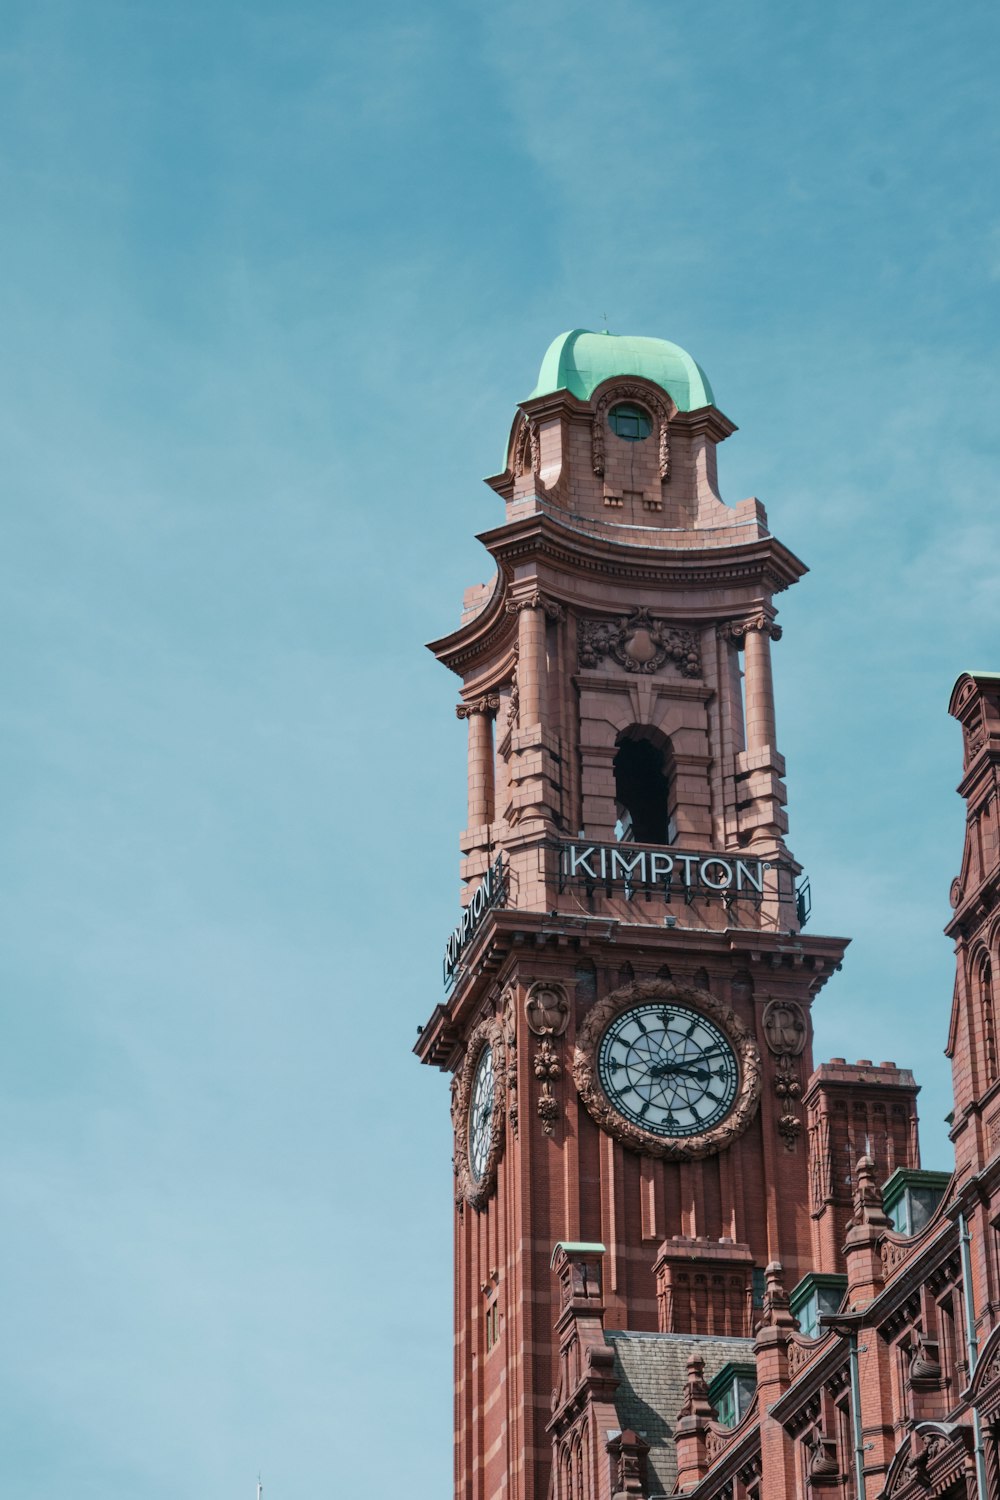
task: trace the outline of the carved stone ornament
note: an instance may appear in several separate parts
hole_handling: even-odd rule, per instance
[[[780,1057],[795,1057],[802,1053],[806,1045],[808,1030],[805,1014],[801,1006],[794,1001],[772,1000],[764,1007],[762,1022],[766,1042],[771,1053]]]
[[[512,454],[513,474],[537,474],[540,468],[540,435],[537,424],[531,422],[526,418],[521,418],[514,440]]]
[[[806,1444],[809,1454],[807,1469],[807,1481],[811,1489],[839,1485],[840,1477],[836,1440],[817,1429]]]
[[[653,979],[636,981],[617,989],[593,1007],[579,1028],[572,1071],[582,1101],[598,1126],[640,1154],[678,1160],[691,1160],[714,1154],[726,1148],[746,1130],[758,1111],[762,1073],[760,1055],[752,1035],[728,1005],[703,990],[670,981]],[[733,1048],[739,1068],[739,1080],[732,1108],[723,1121],[700,1134],[674,1138],[655,1135],[623,1117],[611,1104],[600,1085],[598,1070],[598,1051],[604,1033],[617,1015],[635,1005],[660,999],[698,1011],[720,1028]]]
[[[595,410],[592,426],[592,465],[595,475],[604,476],[606,463],[606,436],[608,428],[608,414],[612,406],[620,402],[631,402],[645,409],[655,421],[658,429],[658,464],[661,481],[669,479],[670,454],[669,441],[670,410],[666,402],[643,385],[619,384],[602,396]]]
[[[972,1428],[964,1423],[926,1421],[917,1423],[900,1445],[886,1473],[882,1496],[884,1500],[921,1495],[942,1495],[967,1468],[972,1451]]]
[[[456,706],[456,717],[461,720],[470,718],[473,714],[481,714],[486,715],[495,713],[500,705],[500,699],[498,694],[488,693],[475,700],[461,703]]]
[[[537,1079],[541,1082],[541,1090],[537,1104],[537,1113],[542,1122],[543,1134],[552,1136],[555,1123],[559,1115],[559,1105],[553,1090],[553,1083],[561,1077],[562,1069],[552,1040],[547,1036],[542,1039],[541,1045],[533,1060],[533,1070]]]
[[[639,607],[613,621],[585,618],[578,620],[578,659],[580,668],[594,668],[609,655],[629,673],[654,674],[668,661],[674,664],[683,676],[697,678],[702,675],[699,644],[693,632],[654,618],[646,607]]]
[[[526,596],[509,600],[506,605],[506,614],[517,614],[524,610],[533,609],[539,609],[543,611],[548,619],[561,622],[565,617],[565,610],[560,603],[545,596],[540,591],[536,590]]]
[[[488,1017],[479,1023],[470,1034],[463,1063],[456,1077],[452,1102],[452,1113],[455,1141],[454,1165],[458,1191],[462,1199],[476,1209],[481,1211],[495,1187],[498,1163],[503,1149],[505,1130],[504,1096],[507,1059],[502,1025],[494,1017]],[[484,1167],[480,1177],[473,1174],[470,1159],[470,1112],[477,1069],[486,1046],[493,1048],[493,1107],[489,1130],[489,1140]]]
[[[570,1008],[568,999],[561,985],[541,981],[532,985],[525,1003],[525,1014],[528,1027],[537,1036],[561,1036],[567,1029]]]
[[[738,645],[742,644],[747,634],[751,632],[761,632],[769,635],[776,642],[782,638],[783,628],[767,615],[761,612],[743,619],[724,622],[718,626],[718,635],[722,639],[731,641]]]

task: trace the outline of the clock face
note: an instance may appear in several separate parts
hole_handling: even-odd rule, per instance
[[[469,1110],[468,1141],[470,1170],[476,1182],[482,1181],[485,1173],[490,1150],[494,1105],[495,1101],[493,1048],[486,1044],[479,1058],[473,1080]]]
[[[654,1002],[635,1005],[621,1012],[602,1035],[597,1056],[599,1079],[609,1101],[628,1120],[653,1135],[676,1138],[701,1134],[721,1122],[732,1108],[739,1084],[739,1067],[732,1047],[722,1031],[698,1012],[675,1004]]]

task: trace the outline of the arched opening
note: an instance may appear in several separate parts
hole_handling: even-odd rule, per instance
[[[650,844],[668,844],[673,842],[675,834],[670,746],[666,738],[651,728],[633,727],[619,734],[617,753],[614,760],[615,794],[618,819],[616,834],[620,841]]]

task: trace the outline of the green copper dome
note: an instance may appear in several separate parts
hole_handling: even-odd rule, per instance
[[[612,377],[639,376],[657,384],[669,394],[680,411],[689,411],[714,404],[714,397],[707,377],[690,355],[680,347],[663,339],[639,336],[623,336],[577,329],[559,335],[550,345],[543,359],[537,384],[531,395],[536,397],[565,389],[586,402],[601,383]]]

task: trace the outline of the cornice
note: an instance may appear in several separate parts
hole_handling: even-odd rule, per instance
[[[507,611],[509,588],[509,577],[505,569],[499,567],[493,593],[485,607],[473,618],[448,635],[427,643],[427,648],[445,665],[461,677],[467,668],[484,656],[494,654],[513,645],[517,634],[517,617]]]
[[[769,593],[781,592],[799,579],[809,570],[794,554],[770,534],[714,546],[675,547],[602,535],[573,525],[572,519],[553,516],[550,511],[538,511],[477,535],[503,572],[511,573],[515,565],[528,557],[539,557],[574,576],[587,574],[667,587],[720,586],[748,579],[763,581]],[[657,535],[669,537],[670,533],[648,528]]]

